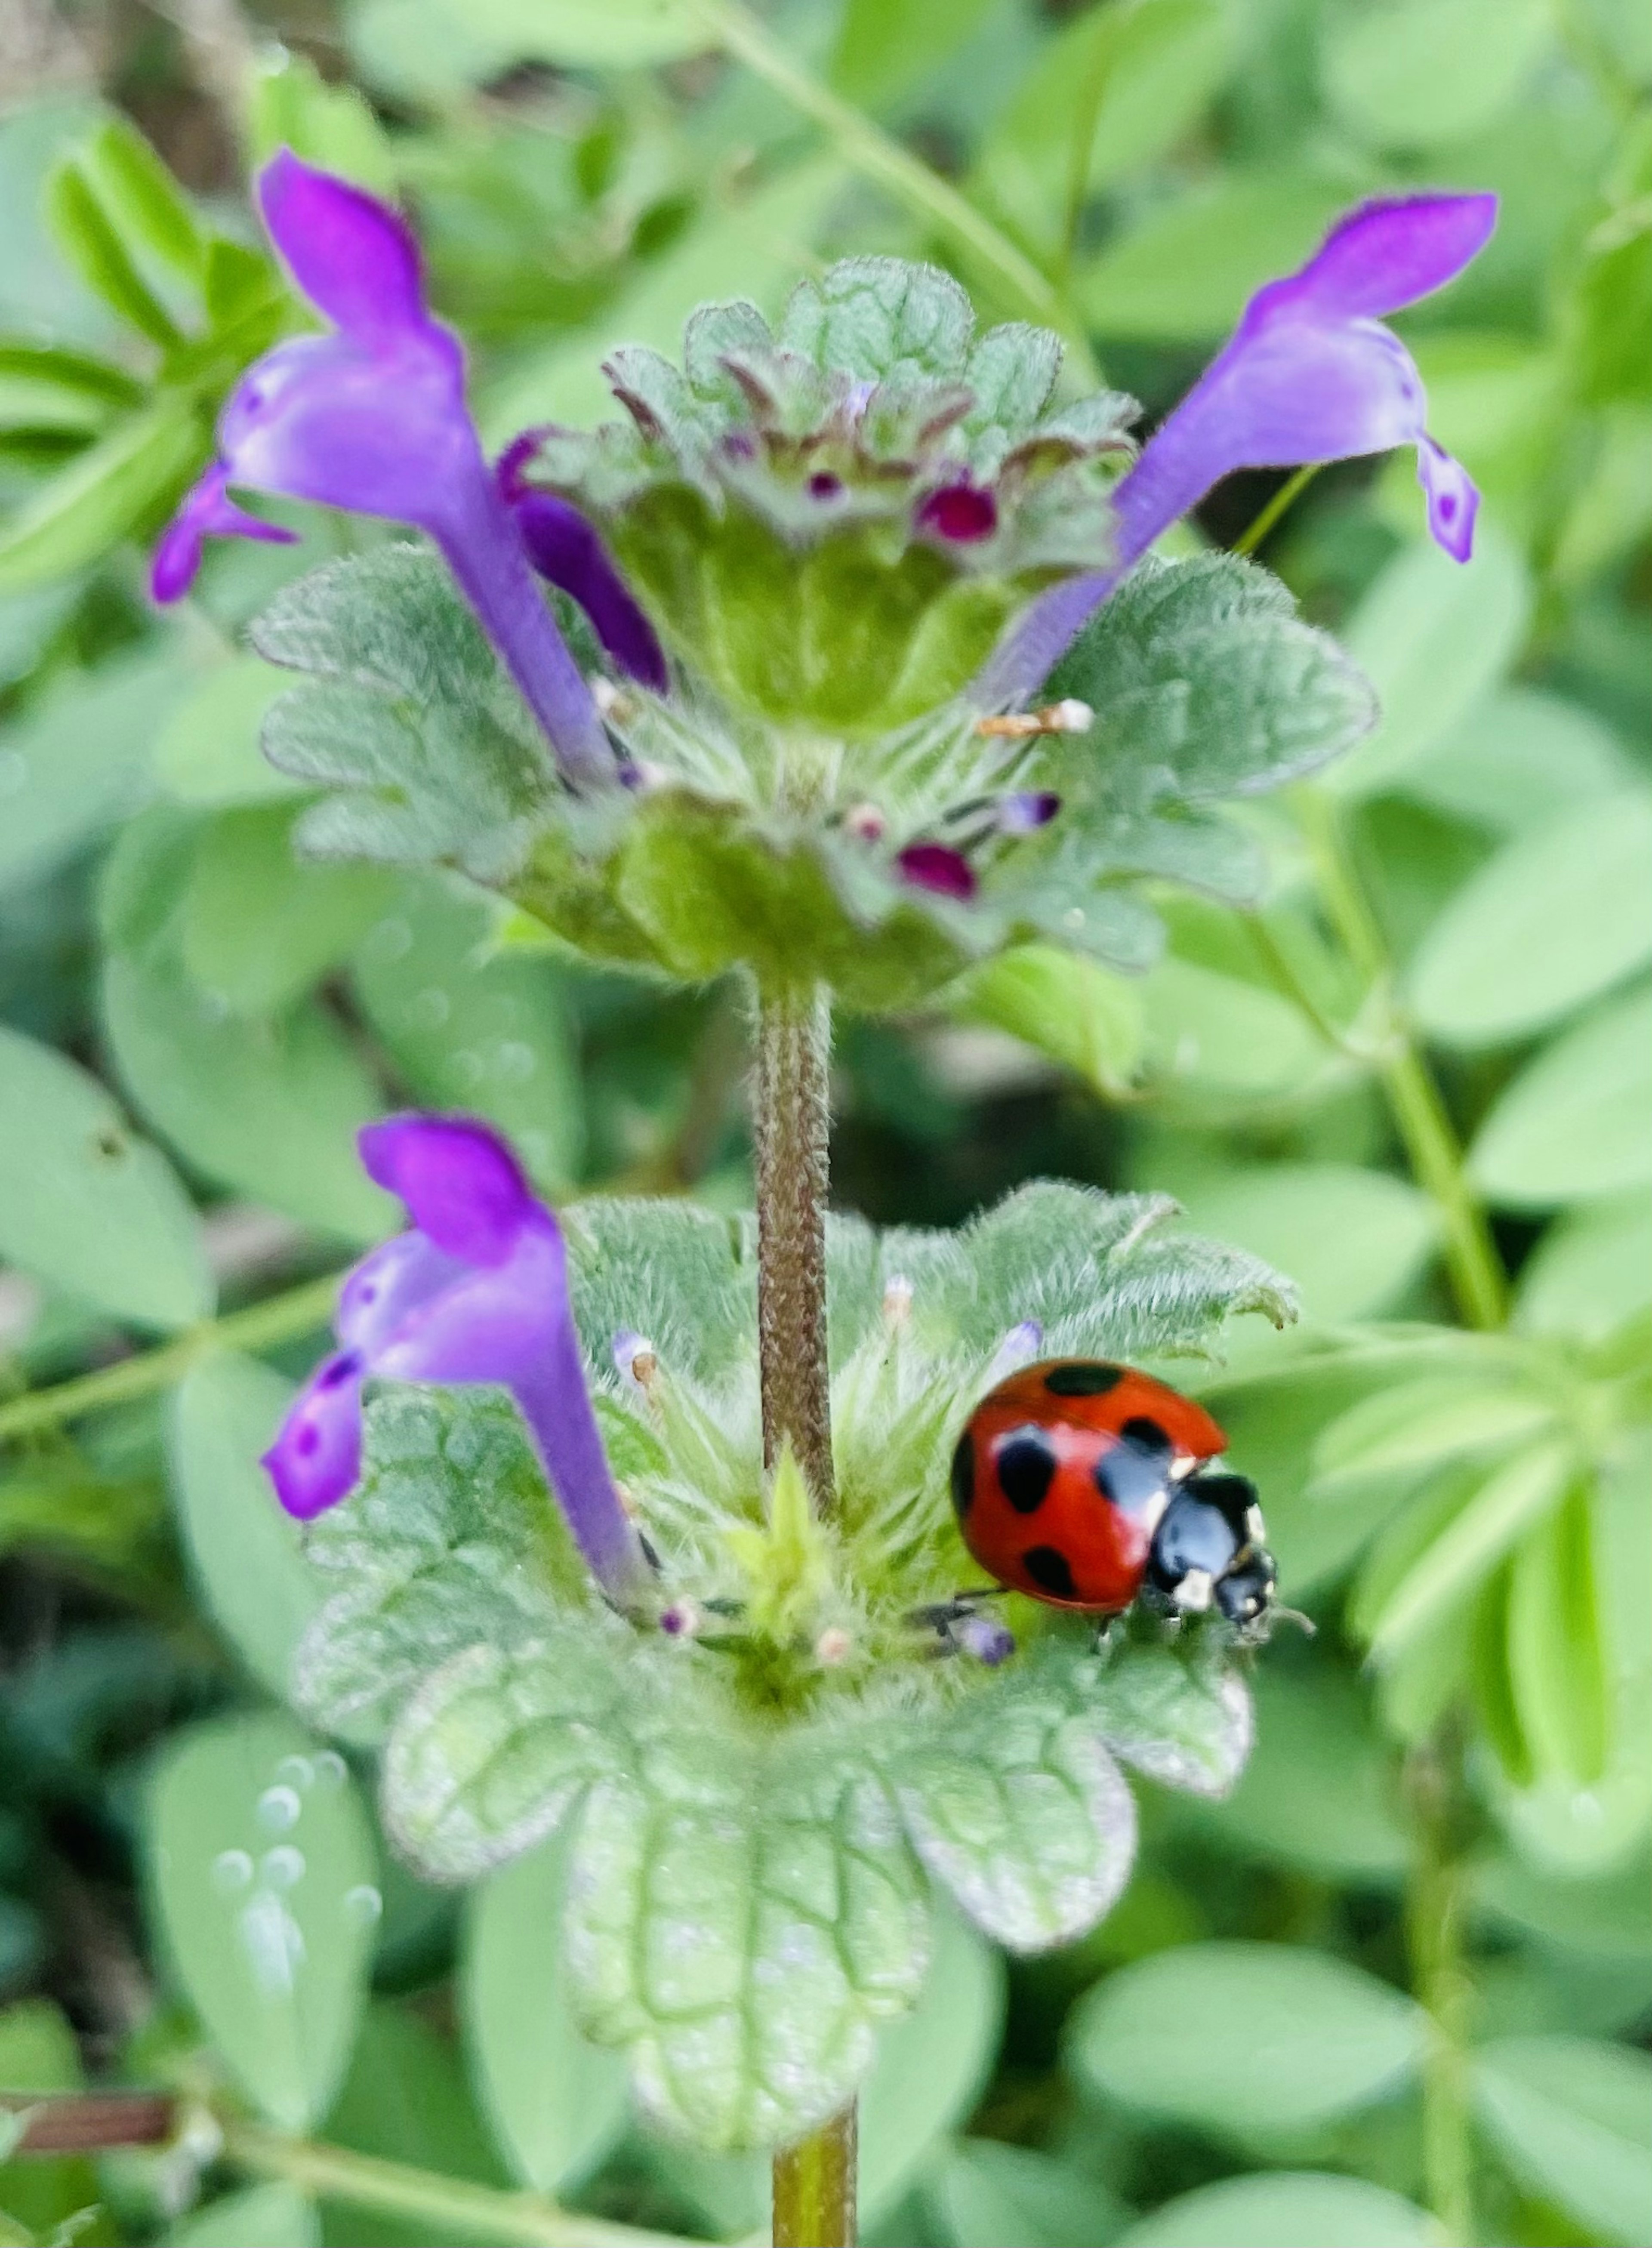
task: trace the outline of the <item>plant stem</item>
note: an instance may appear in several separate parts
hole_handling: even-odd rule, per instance
[[[1472,1995],[1463,1957],[1463,1867],[1460,1833],[1461,1783],[1454,1738],[1444,1728],[1436,1742],[1416,1748],[1406,1761],[1405,1786],[1416,1837],[1416,1854],[1406,1900],[1406,1928],[1413,1990],[1429,2018],[1422,2076],[1423,2165],[1427,2201],[1453,2248],[1467,2248],[1475,2240],[1469,2021]]]
[[[833,1498],[826,1289],[826,1216],[829,1167],[830,995],[824,986],[759,990],[757,1005],[753,1102],[759,1247],[758,1318],[764,1457],[770,1465],[789,1443],[819,1511],[829,1511]],[[855,2112],[853,2103],[813,2134],[776,2155],[773,2165],[773,2239],[777,2248],[849,2248],[855,2238]]]
[[[830,1001],[823,987],[764,992],[759,997],[753,1097],[759,1250],[758,1312],[764,1462],[771,1466],[789,1441],[819,1511],[828,1511],[833,1498],[826,1337],[825,1218],[828,1181]]]
[[[773,2167],[773,2248],[840,2248],[853,2241],[857,2138],[856,2111],[853,2103],[813,2134],[776,2156]]]
[[[1267,501],[1230,551],[1240,556],[1252,555],[1324,464],[1316,463],[1300,467]]]
[[[0,1443],[62,1423],[85,1413],[141,1398],[177,1381],[196,1360],[216,1348],[258,1349],[302,1336],[325,1326],[332,1315],[340,1275],[315,1279],[224,1317],[192,1326],[165,1345],[51,1387],[15,1397],[0,1407]]]
[[[980,258],[1036,319],[1061,330],[1089,383],[1100,381],[1086,332],[1051,280],[995,223],[952,186],[862,113],[807,72],[738,0],[701,0],[699,12],[719,45],[831,134],[848,162],[941,229],[958,245]]]
[[[288,2183],[301,2191],[423,2223],[450,2238],[485,2240],[519,2248],[682,2248],[671,2236],[570,2212],[540,2194],[492,2188],[320,2142],[295,2140],[254,2124],[234,2120],[224,2124],[224,2159],[250,2174]]]
[[[1295,792],[1326,911],[1346,950],[1383,1004],[1387,1020],[1375,1044],[1374,1060],[1395,1126],[1417,1181],[1436,1203],[1443,1225],[1445,1259],[1458,1310],[1466,1325],[1485,1332],[1503,1326],[1510,1306],[1507,1278],[1484,1210],[1469,1188],[1460,1141],[1421,1046],[1395,995],[1395,965],[1347,846],[1337,805],[1326,792],[1308,785]]]

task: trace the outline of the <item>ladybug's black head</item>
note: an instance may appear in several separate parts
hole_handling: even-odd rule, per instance
[[[1262,1615],[1272,1601],[1276,1575],[1273,1560],[1265,1546],[1265,1530],[1255,1486],[1243,1477],[1225,1471],[1200,1470],[1189,1477],[1173,1496],[1155,1534],[1148,1569],[1148,1581],[1183,1612],[1198,1613],[1214,1607],[1232,1623],[1247,1626]]]

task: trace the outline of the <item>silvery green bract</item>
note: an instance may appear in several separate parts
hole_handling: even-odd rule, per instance
[[[1104,1914],[1128,1877],[1135,1816],[1121,1763],[1196,1792],[1223,1793],[1244,1760],[1251,1717],[1227,1626],[1196,1627],[1173,1644],[1146,1626],[1098,1651],[1092,1628],[1012,1603],[1019,1653],[997,1670],[951,1655],[915,1612],[975,1581],[944,1491],[948,1433],[1006,1356],[1031,1347],[1127,1355],[1199,1347],[1230,1312],[1288,1312],[1278,1278],[1246,1254],[1163,1232],[1169,1203],[1050,1184],[1025,1189],[959,1236],[833,1222],[829,1244],[837,1510],[817,1519],[788,1452],[764,1473],[756,1371],[755,1248],[751,1226],[679,1204],[591,1200],[565,1217],[573,1306],[608,1455],[659,1566],[654,1604],[622,1614],[584,1573],[509,1401],[483,1390],[381,1387],[368,1407],[362,1482],[311,1528],[307,1552],[332,1587],[298,1655],[298,1697],[315,1723],[383,1748],[384,1815],[397,1846],[427,1878],[464,1882],[570,1821],[575,1828],[566,1949],[586,2029],[627,2050],[640,2096],[665,2125],[718,2149],[793,2139],[850,2097],[871,2059],[876,2027],[911,2005],[927,1972],[931,1889],[944,1888],[983,1930],[1018,1952],[1073,1940]]]

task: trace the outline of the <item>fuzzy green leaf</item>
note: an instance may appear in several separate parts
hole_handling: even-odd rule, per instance
[[[556,1593],[579,1598],[585,1576],[513,1406],[496,1393],[388,1388],[367,1410],[363,1476],[348,1498],[317,1519],[306,1539],[306,1557],[317,1570],[343,1582],[320,1610],[298,1649],[295,1685],[298,1700],[317,1723],[356,1738],[378,1737],[421,1680],[454,1655],[483,1641],[506,1649],[557,1621]]]
[[[800,282],[789,303],[780,332],[782,346],[803,353],[820,368],[842,370],[860,380],[896,375],[958,376],[964,369],[975,319],[969,298],[956,283],[936,268],[887,258],[865,257],[840,262],[818,279]]]
[[[1075,1939],[1107,1911],[1128,1880],[1136,1846],[1134,1805],[1092,1714],[1075,1715],[1060,1672],[1031,1662],[962,1702],[939,1735],[893,1760],[890,1767],[908,1833],[929,1870],[949,1888],[970,1919],[1011,1952],[1030,1953]]]
[[[612,1367],[612,1343],[621,1331],[648,1339],[665,1364],[697,1379],[713,1381],[730,1369],[756,1333],[756,1265],[738,1223],[682,1200],[648,1200],[593,1196],[572,1207],[563,1220],[570,1253],[573,1307],[589,1361],[606,1374]]]
[[[271,708],[264,727],[264,752],[281,771],[346,791],[315,807],[299,825],[299,846],[319,855],[456,863],[480,880],[496,879],[521,862],[554,785],[545,744],[481,629],[432,552],[397,543],[325,566],[285,589],[252,627],[253,643],[268,660],[314,675]]]
[[[904,2013],[921,1989],[928,1957],[928,1914],[922,1878],[901,1837],[893,1803],[873,1773],[837,1755],[784,1744],[747,1764],[725,1742],[684,1734],[628,1779],[597,1790],[576,1840],[569,1936],[571,1961],[591,2032],[630,2048],[635,2088],[655,2115],[715,2150],[771,2144],[800,2135],[849,2098],[872,2060],[875,2024]]]

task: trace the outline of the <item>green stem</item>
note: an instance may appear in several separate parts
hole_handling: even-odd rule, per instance
[[[1230,551],[1240,556],[1249,556],[1255,552],[1320,470],[1323,464],[1315,463],[1299,469],[1270,498]]]
[[[1428,2203],[1453,2248],[1469,2248],[1475,2238],[1470,2031],[1472,1994],[1463,1959],[1464,1870],[1457,1810],[1462,1791],[1453,1744],[1443,1734],[1440,1741],[1415,1749],[1406,1762],[1405,1790],[1413,1816],[1417,1847],[1406,1899],[1406,1928],[1413,1990],[1429,2018],[1422,2073],[1423,2171]]]
[[[852,2104],[805,2140],[777,2155],[773,2167],[773,2248],[847,2248],[855,2239],[856,2111]]]
[[[291,2139],[250,2122],[232,2119],[223,2124],[223,2158],[246,2173],[289,2183],[303,2192],[428,2224],[444,2238],[502,2244],[504,2248],[682,2248],[671,2236],[567,2211],[545,2196],[482,2185],[325,2143]]]
[[[848,162],[941,229],[959,246],[981,259],[1036,319],[1061,330],[1088,382],[1100,382],[1086,331],[1050,279],[996,224],[952,186],[860,112],[803,69],[739,0],[700,0],[699,13],[719,45],[830,134]]]
[[[1463,1323],[1482,1331],[1495,1331],[1505,1323],[1509,1307],[1508,1281],[1484,1212],[1468,1185],[1461,1143],[1419,1043],[1395,997],[1395,965],[1346,841],[1337,805],[1325,791],[1306,786],[1296,792],[1325,909],[1344,947],[1383,1005],[1386,1018],[1373,1056],[1395,1123],[1417,1182],[1434,1200],[1443,1222],[1446,1266]]]
[[[39,1391],[24,1394],[0,1406],[0,1442],[16,1439],[61,1423],[86,1413],[141,1398],[174,1383],[201,1357],[219,1347],[256,1350],[305,1335],[325,1326],[332,1315],[340,1275],[331,1275],[303,1285],[231,1314],[193,1326],[160,1347]]]

